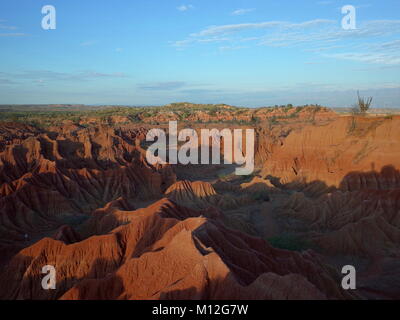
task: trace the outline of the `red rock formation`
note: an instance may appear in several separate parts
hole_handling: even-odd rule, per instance
[[[266,299],[335,299],[352,298],[349,294],[339,288],[339,281],[331,270],[322,264],[316,254],[311,252],[297,253],[272,248],[264,241],[224,227],[214,214],[206,212],[198,212],[182,208],[168,200],[164,199],[149,207],[132,213],[129,224],[118,227],[108,234],[89,238],[81,242],[68,245],[62,242],[47,238],[22,251],[13,258],[0,276],[1,283],[0,296],[7,299]],[[53,265],[57,271],[57,290],[42,290],[41,285],[41,268],[45,265]]]
[[[57,231],[53,237],[56,241],[57,240],[61,241],[67,244],[70,244],[81,241],[81,237],[80,236],[74,229],[67,225],[63,225],[65,226],[60,227]]]
[[[320,251],[336,260],[342,257],[357,257],[368,261],[366,265],[357,268],[361,270],[366,269],[358,275],[359,283],[359,293],[368,298],[379,299],[385,298],[398,299],[400,295],[400,273],[396,267],[400,254],[400,192],[398,176],[399,172],[392,167],[384,167],[381,172],[352,173],[345,177],[341,186],[343,190],[338,190],[315,197],[306,196],[304,192],[296,192],[290,198],[279,210],[281,218],[286,216],[301,222],[296,229],[317,246]],[[291,231],[296,230],[292,222]]]
[[[342,117],[327,125],[321,126],[308,125],[301,129],[291,131],[285,139],[275,145],[264,165],[263,174],[279,177],[282,183],[287,183],[295,181],[305,182],[322,181],[328,186],[339,186],[345,176],[350,172],[380,171],[384,166],[391,165],[399,170],[400,136],[400,117],[395,117],[391,119],[379,118],[364,118]]]
[[[180,205],[190,207],[205,208],[211,205],[216,205],[221,198],[214,189],[210,183],[201,181],[189,182],[191,181],[179,181],[172,185],[165,191],[165,195]]]
[[[281,199],[275,212],[281,224],[281,228],[287,232],[294,232],[313,242],[323,254],[331,260],[344,261],[349,257],[356,259],[364,259],[365,265],[358,267],[367,271],[358,277],[363,284],[360,292],[367,297],[378,298],[398,298],[400,294],[399,273],[395,270],[391,271],[387,270],[400,255],[400,206],[399,202],[400,188],[400,117],[385,118],[375,117],[342,117],[331,123],[321,126],[308,125],[303,128],[294,128],[281,139],[271,139],[263,169],[263,175],[274,179],[275,184],[293,194],[286,200]]]
[[[248,196],[242,195],[235,197],[228,194],[223,195],[217,193],[211,183],[200,181],[191,182],[186,180],[184,181],[179,181],[172,185],[166,190],[165,195],[180,205],[196,209],[203,209],[212,206],[222,209],[231,209],[236,208],[242,205],[248,204],[251,200]]]
[[[250,110],[240,113],[229,107],[212,114],[198,112],[199,120],[266,119],[257,130],[256,162],[263,164],[262,177],[215,180],[213,182],[177,180],[173,170],[181,173],[179,166],[152,166],[145,161],[145,150],[141,147],[147,129],[113,128],[105,125],[86,124],[91,122],[89,118],[78,124],[70,122],[44,131],[29,126],[0,125],[0,299],[346,299],[356,297],[340,289],[340,277],[326,263],[336,257],[350,256],[365,261],[365,267],[359,275],[359,293],[370,298],[395,298],[400,295],[400,274],[395,269],[400,255],[400,118],[339,117],[325,109],[316,112],[311,108],[302,109]],[[273,248],[264,240],[243,233],[256,234],[261,215],[267,214],[276,235],[283,230],[297,233],[314,244],[320,254],[312,251],[292,252]],[[41,268],[46,264],[54,265],[57,270],[57,290],[45,291],[41,287]],[[220,168],[185,167],[201,178],[207,172],[207,181],[212,181]],[[152,121],[165,121],[182,115],[165,109]],[[281,118],[281,124],[270,126],[269,118]],[[110,118],[115,123],[126,122],[123,117]],[[264,194],[263,203],[258,194]]]
[[[94,210],[119,197],[141,200],[159,198],[168,186],[175,181],[175,175],[169,166],[153,167],[147,164],[143,155],[144,151],[137,140],[143,137],[141,130],[123,132],[107,127],[86,129],[82,128],[66,133],[63,128],[59,128],[60,133],[52,132],[31,134],[19,143],[7,145],[0,155],[0,243],[13,241],[26,242],[26,235],[31,239],[39,239],[45,235],[49,235],[68,220],[81,215],[88,215]]]

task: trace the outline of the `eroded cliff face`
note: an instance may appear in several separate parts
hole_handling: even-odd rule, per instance
[[[322,263],[316,254],[311,252],[297,253],[272,248],[264,241],[227,228],[219,220],[216,210],[195,211],[181,207],[167,199],[163,199],[145,209],[127,212],[115,211],[110,205],[104,215],[109,217],[98,222],[98,228],[106,228],[111,217],[119,221],[122,213],[129,223],[123,224],[109,233],[91,237],[78,243],[70,244],[48,238],[43,239],[32,246],[19,252],[11,261],[0,277],[5,286],[0,289],[1,297],[8,299],[222,299],[299,299],[353,298],[349,294],[339,288],[336,273]],[[41,269],[43,265],[53,265],[57,271],[57,289],[44,291],[41,286]]]
[[[59,128],[59,132],[38,132],[34,135],[27,134],[23,140],[19,138],[6,146],[0,154],[0,244],[4,246],[8,244],[20,246],[24,246],[48,234],[64,223],[78,224],[90,215],[92,211],[119,197],[124,197],[133,203],[152,199],[158,199],[169,185],[175,182],[175,175],[170,167],[152,167],[145,161],[140,143],[143,136],[141,129],[123,132],[107,127],[95,127],[87,129],[82,128],[66,132],[65,128]]]
[[[146,161],[144,140],[148,128],[127,126],[89,125],[81,126],[73,123],[42,129],[28,126],[7,124],[0,126],[0,263],[0,298],[9,299],[318,299],[400,298],[400,258],[400,118],[340,117],[324,109],[320,112],[304,111],[304,117],[289,118],[275,125],[267,120],[256,126],[256,164],[261,170],[249,177],[234,176],[232,169],[221,166],[151,166]],[[341,266],[352,263],[358,270],[358,291],[349,293],[341,288]],[[54,265],[57,271],[57,289],[48,291],[41,288],[41,268],[45,265]],[[291,239],[308,245],[295,250]]]
[[[262,170],[262,175],[275,181],[275,185],[287,191],[289,195],[276,202],[273,214],[282,222],[282,230],[297,234],[315,244],[317,248],[327,256],[334,257],[338,265],[349,257],[366,258],[366,266],[357,265],[363,270],[360,277],[360,291],[368,298],[400,298],[400,276],[396,262],[400,256],[400,127],[400,117],[387,118],[343,117],[321,127],[308,125],[303,128],[291,130],[285,138],[272,146]]]
[[[350,117],[341,117],[325,125],[318,125],[306,124],[303,128],[291,130],[284,139],[279,140],[273,147],[263,166],[263,174],[278,177],[282,184],[294,182],[303,182],[308,183],[316,181],[320,181],[329,186],[339,187],[344,190],[349,190],[353,188],[357,188],[357,184],[366,188],[384,184],[392,182],[378,181],[379,177],[384,179],[384,175],[377,175],[384,167],[389,166],[399,169],[400,135],[400,117],[386,118]],[[370,175],[357,176],[358,172],[363,173],[370,171]]]

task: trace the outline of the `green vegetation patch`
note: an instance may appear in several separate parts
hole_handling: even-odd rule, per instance
[[[282,235],[277,236],[267,239],[271,246],[275,248],[283,249],[293,251],[303,251],[314,248],[313,244],[310,242],[300,238],[300,237],[293,235],[286,234],[282,234]]]

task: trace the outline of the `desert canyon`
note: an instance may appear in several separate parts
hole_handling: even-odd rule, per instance
[[[81,299],[337,299],[400,299],[400,116],[370,116],[342,115],[324,107],[237,109],[226,105],[215,112],[197,109],[185,114],[193,106],[187,105],[177,111],[165,106],[150,115],[136,114],[135,119],[120,113],[102,118],[90,113],[79,118],[40,126],[9,120],[0,123],[0,299],[68,300]],[[150,165],[146,160],[146,132],[169,121],[182,119],[192,128],[254,128],[256,133],[255,157],[256,171],[250,176],[236,176],[230,165]],[[344,290],[341,285],[343,266],[351,264],[357,269],[357,290]],[[43,290],[41,269],[46,265],[53,265],[57,271],[57,286],[55,290]]]

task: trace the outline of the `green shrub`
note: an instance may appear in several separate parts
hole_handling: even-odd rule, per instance
[[[268,192],[265,190],[261,190],[263,191],[259,191],[252,194],[252,198],[257,201],[270,201],[270,198]]]
[[[303,251],[309,249],[310,249],[314,246],[311,243],[294,235],[283,234],[281,235],[270,238],[267,240],[270,244],[272,246],[276,248],[288,250],[293,251]]]

